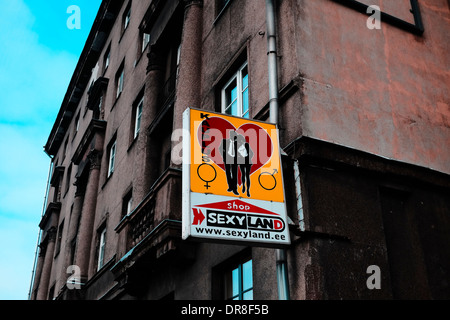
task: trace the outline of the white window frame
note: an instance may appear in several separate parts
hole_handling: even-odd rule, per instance
[[[124,32],[127,29],[130,23],[131,17],[131,6],[129,6],[128,10],[125,16],[124,17]]]
[[[99,241],[98,261],[97,266],[97,271],[101,269],[104,265],[104,259],[106,243],[106,227],[104,227],[101,231]]]
[[[75,119],[73,131],[74,136],[73,138],[75,137],[78,132],[80,128],[80,114],[81,112],[79,111],[76,116]]]
[[[75,131],[78,132],[80,127],[80,116],[79,114],[76,120],[76,122]]]
[[[223,87],[221,91],[221,112],[226,114],[227,109],[232,105],[234,101],[237,101],[237,114],[232,114],[230,115],[241,117],[245,117],[249,118],[250,108],[244,113],[243,110],[243,93],[247,90],[249,90],[249,86],[243,88],[243,71],[246,67],[248,75],[248,64],[249,63],[245,62]],[[226,91],[233,81],[236,81],[238,92],[236,99],[232,101],[228,106],[226,103]]]
[[[110,64],[111,50],[110,46],[109,46],[106,53],[105,57],[104,70],[106,71]]]
[[[123,91],[124,81],[124,68],[122,65],[121,70],[119,77],[117,79],[117,91],[116,98],[118,98],[122,92]]]
[[[135,121],[134,138],[136,138],[137,137],[140,131],[141,125],[141,120],[143,107],[144,101],[144,97],[142,97],[135,109]]]
[[[127,210],[126,215],[129,215],[131,213],[132,209],[132,207],[133,197],[130,197],[127,202]]]
[[[176,76],[178,80],[179,72],[179,68],[181,57],[181,42],[178,46],[177,51],[177,62],[176,62],[177,64],[176,69],[177,67]]]
[[[144,51],[150,42],[151,38],[150,34],[143,32],[142,35],[142,52],[144,52]]]
[[[103,99],[103,95],[101,95],[99,99],[98,107],[99,117],[101,117],[102,107]]]
[[[113,174],[115,165],[116,149],[116,141],[114,141],[109,150],[109,158],[108,173],[108,177],[109,177]]]

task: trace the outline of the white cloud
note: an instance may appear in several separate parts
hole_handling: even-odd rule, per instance
[[[9,1],[0,0],[2,8],[0,12],[0,30],[8,30],[0,33],[0,43],[4,44],[0,53],[0,85],[4,93],[0,97],[0,119],[6,119],[13,122],[28,122],[40,124],[40,120],[53,121],[59,108],[66,90],[76,63],[77,57],[66,52],[54,52],[50,49],[40,44],[38,35],[32,31],[32,26],[35,19],[25,4],[21,0]],[[52,118],[48,119],[50,113]]]
[[[0,299],[26,299],[31,278],[32,266],[38,233],[38,224],[41,216],[49,163],[50,159],[44,154],[42,146],[45,144],[62,101],[78,58],[66,52],[53,51],[39,43],[39,37],[32,29],[35,18],[22,0],[0,0],[0,42],[2,46],[0,50],[0,86],[2,90],[0,97],[0,274]]]
[[[46,169],[49,165],[50,159],[44,154],[40,137],[39,139],[33,139],[43,135],[32,128],[7,126],[0,125],[0,137],[7,137],[0,140],[0,150],[5,150],[0,159],[0,215],[14,216],[18,219],[35,219],[42,212],[38,210],[43,204],[47,174]]]
[[[0,241],[3,243],[0,247],[0,255],[2,258],[2,263],[0,263],[0,300],[26,300],[31,280],[31,272],[33,267],[34,257],[38,235],[38,227],[33,223],[7,219],[0,217]]]

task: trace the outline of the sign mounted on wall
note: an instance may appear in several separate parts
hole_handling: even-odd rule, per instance
[[[264,246],[289,245],[290,241],[286,210],[278,132],[276,125],[197,109],[187,109],[183,115],[183,127],[185,134],[183,141],[183,239],[192,238],[215,241],[229,241]]]

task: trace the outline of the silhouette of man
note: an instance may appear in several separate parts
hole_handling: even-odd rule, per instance
[[[237,181],[238,183],[237,176],[238,169],[237,160],[237,133],[234,131],[230,131],[229,138],[223,140],[220,146],[221,153],[224,163],[228,186],[228,192],[232,192],[236,195],[240,195],[237,191]]]
[[[242,193],[245,193],[247,190],[247,196],[250,197],[250,172],[252,165],[253,152],[249,145],[246,141],[244,136],[238,134],[237,141],[237,161],[241,174],[242,185],[243,185],[242,189]]]

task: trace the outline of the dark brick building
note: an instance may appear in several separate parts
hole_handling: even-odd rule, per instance
[[[52,170],[46,210],[41,222],[41,244],[33,278],[32,299],[277,299],[275,249],[183,241],[181,237],[181,164],[172,150],[177,141],[171,133],[182,126],[182,113],[188,106],[269,121],[268,58],[265,2],[261,0],[104,0],[93,26],[44,149],[51,156]],[[279,104],[279,123],[288,213],[291,220],[291,244],[286,251],[291,299],[450,299],[450,109],[449,2],[444,0],[350,1],[338,0],[279,0],[275,2]],[[373,3],[382,9],[380,29],[369,29],[366,8]],[[368,289],[368,266],[379,266],[381,289]],[[229,98],[237,99],[231,112],[227,107]]]

